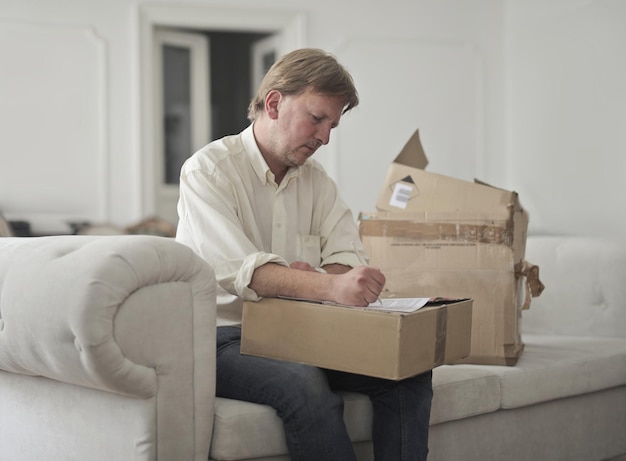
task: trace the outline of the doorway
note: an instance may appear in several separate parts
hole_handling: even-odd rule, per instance
[[[140,176],[142,184],[140,210],[141,216],[157,216],[175,225],[177,221],[176,204],[178,200],[178,174],[185,159],[211,140],[239,132],[247,126],[247,107],[253,92],[268,68],[278,56],[290,50],[303,46],[303,19],[300,13],[267,11],[231,10],[197,7],[179,7],[159,5],[138,6],[140,38],[140,146],[141,151]]]
[[[188,30],[158,27],[154,34],[155,127],[156,187],[155,214],[172,223],[177,222],[176,207],[178,199],[179,175],[183,163],[190,155],[209,142],[227,135],[238,133],[248,125],[247,110],[252,93],[275,59],[275,50],[267,47],[276,42],[276,34]]]

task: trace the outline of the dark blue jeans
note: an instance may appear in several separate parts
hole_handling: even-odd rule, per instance
[[[292,461],[357,461],[343,421],[343,399],[334,391],[353,391],[368,395],[372,403],[374,414],[372,436],[376,461],[409,461],[426,460],[428,452],[428,434],[432,392],[432,375],[431,371],[400,381],[394,381],[342,372],[328,370],[306,365],[240,354],[240,327],[218,327],[217,332],[217,396],[263,404],[273,407],[283,421],[288,449]]]

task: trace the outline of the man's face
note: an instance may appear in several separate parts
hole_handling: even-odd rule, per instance
[[[286,167],[301,166],[320,146],[329,143],[331,130],[338,126],[344,106],[343,98],[335,96],[328,96],[308,90],[301,94],[288,96],[280,95],[277,105],[277,112],[273,134],[272,150],[271,154],[274,160]]]

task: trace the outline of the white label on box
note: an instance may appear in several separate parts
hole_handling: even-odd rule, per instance
[[[413,192],[413,186],[407,183],[399,182],[395,184],[392,195],[389,202],[390,206],[406,209],[409,200]]]

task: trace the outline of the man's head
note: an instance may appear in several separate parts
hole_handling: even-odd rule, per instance
[[[286,96],[301,94],[308,90],[328,96],[340,97],[344,100],[343,113],[347,112],[358,105],[359,101],[357,92],[352,78],[348,71],[337,61],[335,57],[324,51],[317,49],[306,48],[293,51],[280,58],[270,69],[262,81],[256,95],[250,103],[248,111],[248,119],[253,122],[264,109],[266,97],[270,91],[276,90]]]

